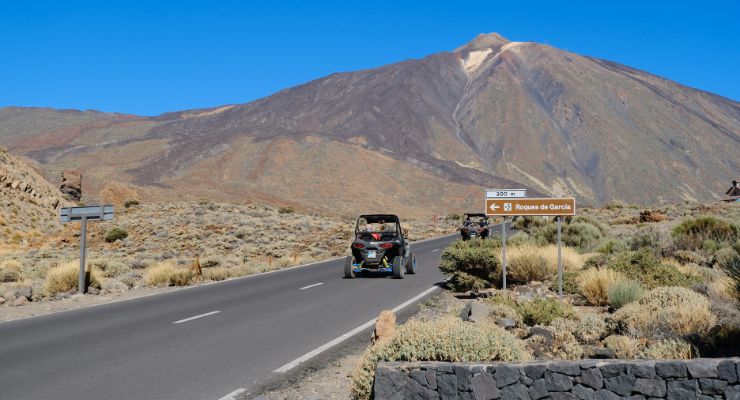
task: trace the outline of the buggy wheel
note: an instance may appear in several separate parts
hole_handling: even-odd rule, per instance
[[[344,278],[349,279],[355,278],[356,275],[354,271],[354,257],[352,256],[347,256],[345,260],[344,267]]]
[[[416,262],[415,253],[411,252],[406,264],[406,273],[409,274],[415,274],[416,266]]]
[[[401,256],[397,256],[395,257],[394,257],[392,265],[393,273],[394,278],[398,279],[402,279],[404,274],[403,261],[402,257]]]

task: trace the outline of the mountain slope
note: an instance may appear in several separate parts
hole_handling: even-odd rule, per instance
[[[58,215],[60,207],[68,205],[61,192],[48,182],[27,163],[11,155],[0,146],[0,197],[2,201],[0,205],[0,252],[12,247],[26,245],[42,235],[61,227]]]
[[[312,208],[351,212],[389,209],[401,212],[441,212],[480,207],[483,186],[527,187],[531,195],[575,195],[581,203],[600,204],[617,200],[632,203],[715,199],[740,168],[740,103],[608,61],[578,55],[536,43],[510,42],[497,34],[483,35],[454,51],[367,70],[331,75],[246,104],[171,113],[152,118],[89,112],[63,115],[65,127],[50,124],[48,129],[25,129],[22,123],[7,124],[7,109],[0,109],[0,142],[42,163],[48,171],[73,166],[87,173],[89,184],[96,189],[109,179],[144,187],[152,198],[209,196],[222,199],[252,198]],[[57,121],[55,117],[38,117],[39,110],[15,109],[16,119]]]

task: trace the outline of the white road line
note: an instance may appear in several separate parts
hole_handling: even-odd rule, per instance
[[[438,248],[436,249],[435,249],[431,252],[437,252],[441,250]]]
[[[235,400],[238,395],[245,392],[247,390],[244,388],[241,388],[237,389],[232,392],[221,398],[218,400]]]
[[[302,356],[273,371],[277,373],[284,373],[289,371],[304,362],[359,333],[375,324],[376,319],[372,319],[358,327],[340,336]],[[392,311],[395,313],[417,301],[432,292],[441,288],[433,286],[411,299],[393,308]]]
[[[322,283],[317,283],[315,284],[309,285],[301,288],[298,290],[305,290],[314,287],[319,286],[324,284]]]
[[[198,315],[173,322],[173,324],[178,324],[186,322],[204,317],[220,313],[220,311],[214,311],[210,312]]]

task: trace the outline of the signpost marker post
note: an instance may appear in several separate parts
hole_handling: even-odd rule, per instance
[[[562,291],[563,289],[563,272],[562,257],[561,227],[561,223],[562,217],[558,215],[557,220],[557,238],[558,260],[558,273],[559,287],[558,285],[559,293],[559,297],[562,301],[563,295]]]
[[[486,191],[486,199],[520,199],[526,197],[526,189],[490,189]],[[502,225],[502,286],[503,290],[507,290],[507,270],[506,247],[506,223],[507,219],[504,215]],[[487,206],[486,208],[486,214],[490,214]]]
[[[66,223],[68,222],[81,221],[80,250],[80,269],[78,282],[79,284],[78,289],[81,294],[85,293],[86,285],[86,247],[87,225],[87,220],[113,220],[114,210],[113,205],[101,205],[99,206],[77,207],[72,207],[62,208],[60,212],[61,222]]]
[[[503,281],[503,288],[506,289],[505,228],[505,221],[508,216],[518,216],[522,215],[533,216],[555,216],[557,220],[558,271],[558,289],[560,298],[562,299],[563,273],[562,254],[561,222],[563,216],[575,216],[575,198],[518,198],[509,195],[498,197],[491,196],[492,191],[486,191],[486,204],[485,208],[487,216],[502,216],[504,219],[504,225],[502,233],[502,255],[503,261],[502,265],[504,274]],[[500,191],[508,193],[515,191]]]
[[[507,290],[507,277],[506,279],[507,274],[506,253],[506,219],[504,216],[502,226],[502,262],[503,284],[503,290]]]

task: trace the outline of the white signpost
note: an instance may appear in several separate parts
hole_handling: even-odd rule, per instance
[[[62,208],[60,212],[61,222],[65,223],[79,221],[81,222],[80,249],[80,259],[79,288],[79,293],[85,293],[86,285],[86,244],[87,220],[98,220],[105,221],[113,219],[114,209],[112,205],[100,205],[98,206],[74,207]]]
[[[526,189],[488,189],[486,192],[486,199],[511,199],[526,198]],[[503,290],[507,290],[507,280],[506,276],[507,272],[506,251],[506,218],[504,215],[502,226],[502,271],[503,275],[502,284]],[[488,210],[485,211],[488,215]]]

